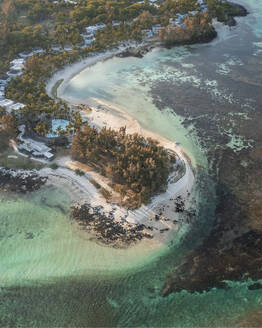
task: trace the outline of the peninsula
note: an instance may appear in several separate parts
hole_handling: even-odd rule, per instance
[[[172,142],[146,131],[132,118],[119,108],[112,108],[96,99],[82,106],[70,104],[56,97],[60,87],[64,85],[67,79],[87,65],[114,55],[140,55],[155,46],[167,46],[211,41],[216,35],[212,22],[213,17],[230,25],[234,16],[247,14],[243,7],[216,0],[166,1],[142,1],[136,2],[124,1],[121,5],[116,1],[108,2],[106,6],[100,2],[53,1],[33,3],[15,0],[4,0],[1,5],[1,37],[0,86],[1,132],[4,137],[1,147],[4,151],[3,162],[11,155],[19,168],[20,157],[27,158],[23,163],[23,168],[37,166],[42,182],[60,185],[67,181],[66,189],[70,190],[70,183],[75,184],[82,197],[73,194],[72,198],[83,201],[73,207],[73,213],[76,218],[86,222],[94,221],[93,211],[90,220],[90,211],[81,211],[85,209],[96,208],[97,220],[112,218],[117,221],[117,231],[111,239],[115,241],[118,235],[119,225],[131,224],[130,228],[136,236],[141,236],[141,230],[145,230],[145,236],[157,235],[161,240],[164,232],[171,230],[171,225],[176,227],[180,218],[174,218],[174,214],[184,209],[193,185],[193,173],[189,162],[183,151]],[[98,238],[105,235],[100,228],[95,231],[100,231]],[[9,154],[9,145],[17,155]],[[60,73],[53,74],[67,65],[66,69]],[[50,29],[51,17],[54,22]],[[155,225],[148,223],[154,219]],[[75,61],[74,69],[70,68]],[[21,14],[27,12],[27,17]],[[41,25],[37,24],[40,19]]]

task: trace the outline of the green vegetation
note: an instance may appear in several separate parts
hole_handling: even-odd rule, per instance
[[[199,9],[199,5],[197,1],[193,0],[185,0],[181,1],[169,0],[165,0],[159,10],[160,14],[163,18],[163,16],[173,17],[173,16],[178,13],[183,14],[189,13],[187,12],[191,11]]]
[[[55,163],[52,163],[50,166],[51,169],[54,170],[58,169],[59,166]]]
[[[99,191],[104,198],[109,202],[110,202],[112,196],[111,191],[110,193],[107,189],[103,188],[99,188]]]
[[[92,179],[90,181],[97,189],[101,189],[101,186],[96,180]]]
[[[157,13],[155,7],[149,5],[149,3],[141,4],[128,0],[124,0],[120,1],[114,0],[109,1],[99,0],[79,1],[78,5],[67,3],[60,1],[56,4],[51,0],[41,1],[43,0],[2,0],[0,3],[0,53],[1,57],[0,73],[5,71],[7,67],[9,59],[19,52],[31,49],[37,47],[48,49],[53,43],[62,47],[66,45],[80,45],[82,41],[81,34],[87,26],[102,22],[108,25],[109,31],[112,27],[112,23],[115,19],[123,23],[115,29],[116,33],[120,39],[125,38],[121,34],[125,35],[129,34],[126,22],[138,16],[144,11],[150,11],[153,15]],[[102,37],[98,38],[98,44],[104,46]],[[130,27],[131,31],[136,28]],[[136,31],[132,34],[136,35]]]
[[[200,9],[197,0],[171,0],[159,1],[158,8],[147,1],[143,3],[135,3],[131,0],[107,0],[80,0],[77,5],[59,1],[55,4],[53,0],[1,0],[0,5],[0,74],[7,71],[10,60],[16,57],[19,52],[31,50],[36,47],[40,47],[46,51],[40,54],[36,54],[27,60],[23,75],[11,80],[6,91],[6,97],[27,105],[19,111],[23,117],[32,122],[38,133],[43,135],[47,132],[49,127],[42,123],[53,117],[69,119],[71,123],[67,132],[73,133],[82,125],[79,117],[72,117],[68,106],[60,100],[50,98],[45,92],[45,83],[51,76],[53,72],[63,67],[88,56],[93,53],[113,46],[124,40],[135,40],[140,41],[143,37],[143,29],[151,28],[154,24],[160,24],[165,27],[161,34],[161,38],[168,44],[198,42],[203,34],[208,40],[214,31],[208,14],[200,14],[195,18],[188,18],[187,23],[187,29],[177,28],[170,29],[169,19],[174,17],[177,13],[181,14]],[[95,41],[90,45],[80,49],[83,42],[81,33],[85,32],[85,28],[98,23],[106,24],[104,29],[98,30],[95,35]],[[217,0],[208,0],[208,4],[213,15],[219,15],[219,8],[224,8],[225,4]],[[52,44],[61,50],[57,52],[52,50]],[[66,45],[72,46],[72,50],[63,50]]]
[[[61,53],[57,55],[35,55],[27,60],[24,74],[11,80],[8,85],[6,92],[6,97],[25,104],[27,106],[20,110],[21,114],[29,119],[32,119],[44,113],[58,117],[67,117],[69,112],[67,104],[60,100],[59,101],[55,101],[46,94],[45,87],[45,82],[46,80],[56,68],[62,68],[64,65],[72,63],[74,58],[65,53]]]
[[[56,118],[64,118],[70,120],[66,133],[74,133],[82,124],[81,116],[77,113],[71,113],[67,104],[61,100],[53,99],[48,96],[45,89],[45,83],[55,69],[60,68],[75,61],[80,56],[76,52],[74,57],[73,50],[72,50],[71,55],[65,52],[53,55],[49,54],[35,55],[28,59],[26,63],[26,68],[22,76],[17,77],[9,82],[6,92],[6,97],[22,103],[26,105],[24,108],[20,109],[20,115],[30,121],[35,128],[36,132],[44,136],[49,130],[47,123],[47,119]]]
[[[167,186],[167,180],[170,172],[176,160],[174,154],[169,154],[163,147],[159,146],[158,142],[149,138],[146,139],[138,134],[126,134],[125,128],[121,128],[118,132],[104,127],[100,132],[86,124],[78,132],[74,138],[71,148],[71,156],[75,159],[84,163],[87,163],[100,173],[108,178],[112,181],[111,187],[120,194],[124,204],[128,207],[136,208],[140,207],[142,203],[147,204],[153,195],[165,191]],[[102,188],[101,192],[106,195]],[[109,198],[108,193],[105,198]]]
[[[85,172],[79,169],[76,169],[75,172],[76,175],[80,176],[84,176],[85,174]]]
[[[81,36],[87,26],[93,25],[101,22],[106,24],[106,29],[97,33],[95,45],[96,48],[104,48],[115,42],[128,39],[141,39],[141,29],[150,27],[156,23],[161,23],[164,25],[168,25],[169,18],[178,13],[184,14],[192,10],[199,10],[199,3],[195,0],[167,0],[159,2],[159,7],[153,6],[147,1],[144,3],[135,3],[131,0],[109,0],[105,2],[104,0],[82,0],[76,5],[59,1],[56,5],[53,0],[48,0],[44,1],[40,0],[1,0],[0,5],[0,73],[6,71],[10,58],[14,57],[17,53],[31,49],[35,47],[40,47],[44,49],[49,49],[51,45],[57,45],[62,48],[67,45],[79,46],[83,40]],[[208,5],[217,15],[221,15],[221,11],[226,7],[225,3],[218,0],[208,0]],[[121,22],[118,26],[113,25],[114,21]]]
[[[212,40],[216,34],[215,30],[211,23],[211,17],[206,13],[202,13],[196,15],[192,17],[188,17],[185,21],[187,27],[186,29],[180,26],[173,27],[169,27],[161,30],[160,35],[161,39],[168,45],[183,44],[187,44]]]
[[[7,168],[13,169],[17,169],[32,170],[32,169],[39,170],[44,167],[44,166],[45,165],[35,161],[30,159],[30,158],[22,156],[15,154],[12,150],[8,149],[3,150],[1,147],[3,141],[1,135],[1,131],[0,133],[0,166]],[[8,143],[8,138],[7,141]]]
[[[52,88],[51,93],[52,97],[56,99],[57,97],[57,90],[64,80],[65,79],[62,79],[58,80]]]
[[[1,129],[0,130],[0,153],[3,153],[9,146],[9,141],[10,137],[6,132]]]
[[[9,145],[9,139],[14,137],[16,134],[17,129],[16,124],[14,117],[6,113],[5,108],[1,107],[0,108],[0,151],[1,153],[7,149]]]
[[[216,17],[219,22],[222,22],[229,25],[235,25],[235,21],[233,17],[236,16],[244,16],[248,13],[247,12],[244,7],[238,5],[233,3],[228,3],[227,1],[215,0],[206,0],[207,2],[207,6],[209,10],[211,18],[212,17]]]

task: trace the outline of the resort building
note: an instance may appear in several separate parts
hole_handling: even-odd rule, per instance
[[[52,149],[51,148],[47,146],[42,142],[37,141],[30,138],[26,138],[24,137],[25,129],[25,125],[20,125],[18,128],[19,132],[20,132],[17,138],[19,139],[21,143],[22,144],[18,145],[18,150],[27,155],[32,155],[33,157],[46,159],[49,160],[53,159],[54,155],[55,154],[51,153]]]

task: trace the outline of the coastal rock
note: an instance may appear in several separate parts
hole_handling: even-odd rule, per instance
[[[47,177],[42,177],[38,175],[36,171],[18,170],[8,169],[1,167],[0,168],[0,188],[7,191],[18,192],[29,192],[37,190],[43,185],[44,185],[47,179]]]
[[[248,10],[247,12],[246,8],[241,5],[231,2],[227,1],[229,2],[225,2],[224,6],[224,15],[217,17],[219,21],[220,21],[229,26],[234,26],[236,25],[236,21],[234,17],[238,17],[247,16],[248,14]]]
[[[262,284],[260,283],[255,283],[253,284],[248,286],[248,288],[249,290],[253,290],[262,289]]]
[[[147,45],[147,46],[134,47],[130,47],[125,50],[116,56],[121,58],[132,57],[141,58],[153,48],[153,44],[152,46]]]
[[[144,238],[153,238],[153,236],[145,231],[146,227],[142,224],[132,224],[125,221],[117,222],[113,216],[113,214],[108,214],[103,212],[103,207],[99,206],[93,207],[87,203],[81,205],[77,204],[72,207],[72,218],[78,222],[82,227],[92,233],[96,236],[96,240],[104,244],[115,247],[125,247],[138,241]]]
[[[233,17],[240,17],[247,16],[248,14],[248,12],[245,7],[239,4],[231,2],[228,2],[229,8],[227,11],[227,15]]]
[[[175,212],[179,213],[184,212],[185,208],[185,203],[183,199],[182,200],[181,196],[180,196],[176,198],[175,201]]]

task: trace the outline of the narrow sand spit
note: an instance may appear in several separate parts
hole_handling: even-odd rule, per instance
[[[175,200],[179,197],[185,202],[185,208],[189,207],[190,203],[190,195],[194,181],[194,175],[189,161],[182,148],[164,137],[146,129],[142,128],[137,120],[128,114],[122,109],[97,99],[92,98],[85,101],[85,104],[91,108],[91,111],[81,110],[82,118],[87,121],[92,125],[100,129],[104,126],[116,129],[125,126],[127,133],[135,133],[158,140],[161,145],[177,154],[177,166],[181,168],[170,175],[167,191],[154,197],[149,205],[142,205],[138,210],[127,210],[116,203],[118,202],[108,203],[89,180],[95,180],[104,187],[112,192],[107,184],[107,179],[97,173],[92,171],[89,167],[77,162],[73,162],[70,157],[57,158],[56,162],[60,167],[56,170],[52,170],[48,168],[42,169],[41,174],[49,176],[49,183],[60,186],[70,194],[72,201],[81,202],[87,201],[92,206],[103,206],[103,211],[106,215],[114,210],[114,219],[125,224],[125,222],[144,224],[159,242],[167,241],[171,239],[174,231],[180,228],[183,223],[183,214],[177,213]],[[61,95],[63,90],[70,79],[82,69],[99,61],[113,56],[113,51],[109,54],[102,54],[71,67],[66,68],[62,72],[58,72],[48,83],[49,92],[58,80],[63,79],[63,83],[58,87],[58,94]],[[78,168],[85,172],[85,176],[79,176],[75,174],[74,170]],[[65,96],[65,100],[69,101]]]

